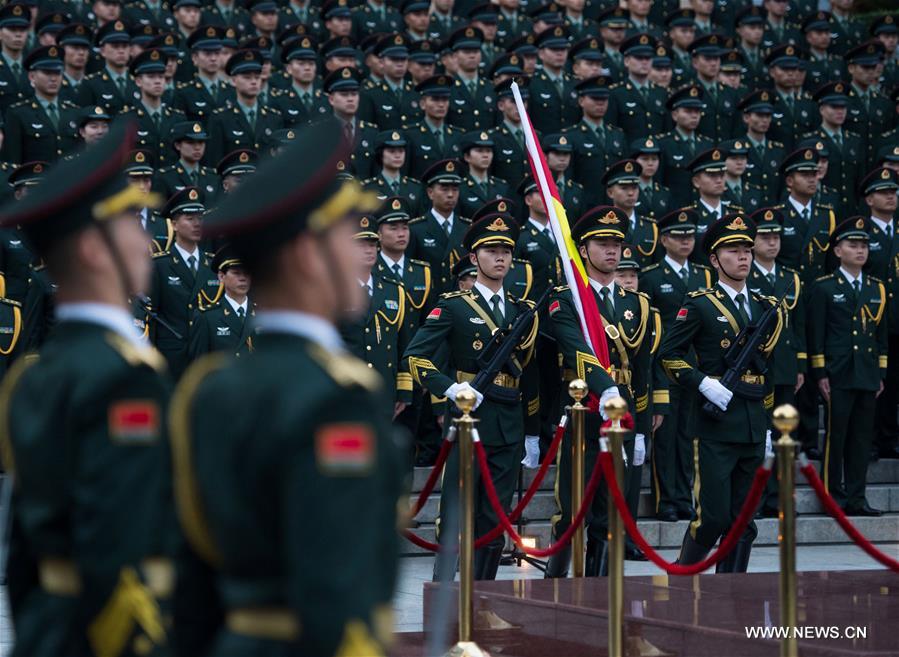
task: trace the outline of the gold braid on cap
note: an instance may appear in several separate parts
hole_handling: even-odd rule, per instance
[[[113,218],[130,208],[140,208],[145,207],[153,209],[158,208],[162,203],[162,196],[154,192],[145,193],[133,185],[128,185],[123,189],[109,197],[94,204],[91,209],[93,218],[97,221],[105,221]]]
[[[378,209],[381,203],[376,192],[364,190],[356,180],[349,180],[344,182],[332,196],[310,213],[308,224],[310,229],[314,232],[323,232],[350,212],[372,212]]]

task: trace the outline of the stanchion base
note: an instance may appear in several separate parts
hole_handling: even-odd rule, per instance
[[[474,642],[468,641],[470,642],[459,642],[448,651],[445,653],[444,657],[491,657],[488,653],[484,651]]]

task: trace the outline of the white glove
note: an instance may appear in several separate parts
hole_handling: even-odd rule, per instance
[[[641,466],[645,461],[646,454],[645,439],[644,435],[639,433],[635,435],[635,443],[633,461],[633,466]]]
[[[526,468],[533,469],[537,468],[539,465],[540,450],[539,443],[539,436],[525,436],[525,456],[521,462]]]
[[[733,396],[733,392],[726,388],[718,380],[705,376],[699,384],[699,392],[704,396],[712,403],[723,411],[726,411],[729,403]]]
[[[476,410],[482,402],[484,397],[483,394],[474,388],[467,382],[461,383],[454,383],[445,390],[444,396],[455,402],[457,394],[461,391],[466,390],[472,391],[476,397],[476,401],[472,410]]]
[[[772,435],[771,430],[766,430],[765,449],[765,457],[774,456],[774,453],[772,441]]]
[[[615,385],[603,391],[600,397],[599,406],[599,411],[603,420],[609,420],[608,416],[605,410],[606,403],[611,399],[620,396],[618,389]]]

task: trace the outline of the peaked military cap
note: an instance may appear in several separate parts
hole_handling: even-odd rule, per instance
[[[847,64],[855,64],[865,66],[874,66],[878,64],[883,60],[886,51],[884,46],[879,40],[870,40],[851,49],[844,56]]]
[[[88,123],[94,121],[102,121],[109,122],[112,120],[112,116],[101,106],[90,106],[81,108],[78,121],[78,128],[82,127]]]
[[[633,35],[625,40],[620,47],[620,52],[625,56],[641,57],[650,58],[655,54],[656,41],[650,34],[643,33]]]
[[[652,137],[644,137],[632,142],[630,146],[630,154],[633,159],[638,155],[646,155],[659,154],[661,153],[661,149],[657,140]]]
[[[477,21],[489,24],[498,22],[499,12],[499,6],[488,2],[476,5],[467,12],[467,18],[472,21]]]
[[[119,19],[114,21],[109,21],[98,30],[95,37],[96,45],[101,46],[107,43],[129,43],[131,39],[130,34],[124,22]]]
[[[25,4],[19,3],[10,3],[0,9],[0,28],[30,27],[31,16],[29,8]]]
[[[236,29],[231,26],[228,27],[226,27],[224,36],[223,41],[223,47],[231,49],[238,49],[237,33]]]
[[[868,241],[870,237],[871,223],[867,217],[857,215],[848,218],[838,223],[830,237],[829,242],[832,249],[835,245],[844,240],[855,240]]]
[[[541,21],[549,25],[561,25],[563,21],[562,15],[565,9],[560,4],[554,1],[544,3],[537,2],[533,8],[528,7],[528,16],[537,21]]]
[[[332,57],[357,57],[359,53],[353,40],[347,36],[334,37],[325,42],[322,46],[321,53],[322,58],[326,59]]]
[[[583,214],[577,221],[572,229],[572,236],[578,244],[590,239],[602,239],[611,238],[623,241],[626,237],[629,226],[629,219],[622,209],[612,206],[605,205],[592,208]]]
[[[499,82],[493,86],[497,99],[508,98],[513,98],[512,85],[513,82],[517,83],[521,95],[523,99],[527,99],[529,95],[528,87],[530,82],[530,78],[526,76],[521,76],[514,78],[508,78]]]
[[[430,7],[430,2],[427,0],[403,0],[400,9],[402,14],[405,15],[409,13],[422,12],[428,11]]]
[[[477,267],[465,253],[452,268],[451,272],[455,280],[458,280],[466,276],[476,276],[477,272]]]
[[[899,17],[892,14],[887,14],[878,17],[872,21],[869,27],[869,31],[872,36],[876,36],[882,34],[899,34]]]
[[[71,20],[68,14],[56,11],[44,14],[38,18],[36,25],[36,30],[37,34],[56,34],[69,24]]]
[[[374,48],[373,52],[376,56],[397,59],[404,59],[408,58],[408,43],[406,38],[400,34],[390,34],[379,39]]]
[[[848,97],[849,85],[841,81],[835,81],[823,84],[813,93],[813,98],[819,105],[824,104],[835,106],[846,106],[848,103]]]
[[[636,250],[632,244],[622,243],[621,256],[616,270],[633,270],[638,271],[642,268],[636,258]]]
[[[350,6],[347,0],[328,0],[322,5],[321,14],[325,21],[334,18],[349,18],[352,14]]]
[[[667,46],[658,42],[652,59],[652,67],[658,69],[671,69],[673,64],[671,53]]]
[[[338,91],[353,91],[360,89],[361,79],[361,75],[355,68],[349,67],[341,67],[328,74],[323,83],[323,90],[328,94]]]
[[[745,58],[739,50],[735,49],[729,49],[722,55],[721,62],[721,66],[720,70],[723,72],[742,73],[746,62]]]
[[[462,243],[464,248],[470,252],[482,247],[493,246],[506,246],[513,250],[517,241],[520,229],[518,224],[509,213],[489,213],[472,222],[464,235]]]
[[[7,183],[15,189],[24,186],[34,186],[40,184],[50,165],[48,163],[40,161],[35,161],[22,164],[14,169],[9,176]]]
[[[165,72],[166,68],[166,58],[162,51],[158,49],[149,49],[143,51],[136,57],[132,61],[129,68],[132,75],[136,76],[146,74],[160,74]]]
[[[435,75],[425,79],[416,86],[416,91],[424,96],[450,96],[454,81],[452,77],[445,74]]]
[[[407,144],[404,134],[398,130],[385,130],[387,131],[382,131],[377,134],[374,143],[374,147],[376,151],[388,147],[396,148],[405,147]]]
[[[514,215],[516,207],[516,203],[512,200],[508,198],[498,198],[490,201],[484,204],[474,212],[471,218],[472,222],[478,220],[490,214],[503,214]]]
[[[566,49],[570,47],[569,34],[565,27],[558,25],[553,27],[548,28],[539,34],[535,44],[538,49],[544,48],[553,49]]]
[[[488,77],[492,79],[499,75],[523,76],[524,72],[522,66],[522,60],[520,56],[514,52],[504,54],[496,58],[488,71]]]
[[[746,157],[749,153],[750,145],[749,140],[745,138],[727,140],[720,143],[719,148],[723,153],[725,158],[734,156],[739,157],[741,156]]]
[[[93,32],[88,26],[82,23],[71,23],[62,29],[57,35],[57,43],[61,46],[69,45],[86,47],[90,48],[93,44]]]
[[[476,147],[493,148],[494,141],[487,131],[472,131],[463,135],[461,139],[460,146],[463,153],[467,152],[471,149]]]
[[[541,141],[544,151],[549,152],[554,152],[569,153],[573,152],[573,146],[568,136],[560,133],[552,133],[544,136]]]
[[[765,59],[765,64],[770,67],[774,66],[785,69],[794,69],[799,68],[802,55],[802,51],[798,46],[789,43],[782,44],[771,49]]]
[[[785,175],[795,171],[818,171],[819,157],[817,148],[809,147],[796,150],[786,156],[779,168],[780,172]]]
[[[524,197],[531,193],[538,192],[539,190],[537,183],[529,172],[524,177],[518,185],[516,190],[519,196]]]
[[[178,57],[179,53],[177,45],[178,39],[174,33],[169,32],[165,33],[161,33],[148,43],[146,48],[157,49],[163,52],[167,59],[174,59]]]
[[[130,43],[145,48],[153,39],[159,35],[160,30],[152,24],[137,24],[130,27],[129,31],[131,38]]]
[[[807,15],[801,23],[801,28],[804,34],[810,31],[824,31],[831,32],[832,14],[829,12],[821,10]]]
[[[448,40],[449,48],[453,51],[464,49],[480,49],[484,39],[484,33],[479,28],[472,26],[467,26],[454,31],[450,36]]]
[[[213,25],[206,25],[198,28],[191,34],[187,41],[187,45],[190,50],[201,50],[216,51],[221,49],[225,33],[225,28]]]
[[[601,182],[608,187],[615,184],[638,184],[640,180],[640,176],[642,172],[642,166],[636,160],[626,159],[617,162],[609,166],[602,178]]]
[[[602,12],[597,16],[596,21],[600,27],[619,28],[629,28],[631,24],[629,11],[620,7],[611,7]]]
[[[724,45],[725,39],[724,35],[712,33],[701,36],[694,40],[687,49],[691,55],[700,55],[708,57],[722,57],[726,52]]]
[[[409,45],[409,59],[421,64],[432,64],[436,63],[437,57],[433,43],[428,40],[414,42]]]
[[[672,92],[666,102],[666,108],[670,110],[681,108],[692,108],[703,109],[705,106],[703,99],[704,93],[701,87],[697,84],[689,84],[678,89]]]
[[[446,159],[434,163],[423,173],[422,180],[427,187],[438,183],[454,185],[459,185],[462,181],[460,174],[460,166],[457,160],[453,159]]]
[[[764,25],[766,18],[766,12],[762,7],[751,5],[737,12],[735,16],[735,23],[737,26],[744,25]]]
[[[273,0],[248,0],[246,7],[251,14],[255,12],[266,13],[276,12],[279,8],[278,3]]]
[[[698,154],[688,163],[687,167],[694,175],[701,172],[714,173],[725,172],[726,153],[721,148],[712,148],[704,151]]]
[[[181,140],[198,141],[207,141],[209,137],[201,123],[194,121],[182,121],[175,124],[171,129],[170,138],[174,143]]]
[[[225,244],[218,249],[214,255],[211,265],[213,271],[225,273],[224,272],[233,267],[242,267],[243,264],[236,250],[229,244]]]
[[[680,27],[695,27],[696,24],[695,19],[695,11],[691,9],[679,9],[669,13],[665,16],[664,23],[667,28]]]
[[[523,56],[535,56],[538,54],[538,50],[536,46],[536,36],[531,33],[530,34],[524,35],[513,41],[507,48],[507,52],[514,52]]]
[[[738,108],[742,111],[748,113],[769,114],[773,114],[774,109],[773,100],[773,92],[766,89],[761,89],[752,92],[746,95],[739,101]]]
[[[236,51],[228,60],[225,68],[227,75],[232,76],[247,73],[261,72],[263,65],[263,56],[259,50],[251,49],[244,49]]]
[[[596,98],[608,98],[610,94],[609,85],[609,80],[603,76],[592,76],[578,82],[575,86],[576,93],[580,96],[586,96]]]
[[[899,162],[899,144],[895,145],[889,145],[881,147],[877,152],[875,162],[878,163],[882,163],[887,161],[894,162]]]
[[[273,139],[281,146],[289,144],[296,139],[296,130],[293,128],[283,128],[273,132]]]
[[[173,2],[172,11],[176,10],[182,7],[195,7],[199,8],[203,5],[200,0],[176,0]]]
[[[569,52],[569,56],[573,62],[579,59],[595,61],[601,61],[603,53],[601,40],[594,36],[589,36],[583,38],[571,45]]]
[[[684,208],[667,213],[658,220],[658,227],[660,234],[669,234],[675,236],[687,236],[695,234],[700,218],[697,212],[691,208]]]
[[[309,28],[306,24],[297,22],[290,22],[283,26],[277,37],[277,44],[284,47],[290,42],[300,37],[311,36]]]
[[[860,190],[863,196],[881,190],[895,190],[899,189],[899,175],[891,169],[883,167],[874,170],[867,174],[860,184]]]
[[[216,166],[216,171],[221,178],[230,175],[243,175],[255,172],[258,164],[258,155],[255,151],[248,149],[238,149],[226,155]]]
[[[272,61],[275,46],[275,42],[267,36],[260,35],[243,38],[238,45],[241,50],[255,50],[261,55],[264,62]]]
[[[35,49],[25,58],[23,63],[25,70],[29,71],[36,70],[40,70],[54,72],[61,72],[64,66],[63,57],[63,50],[58,46],[53,45],[39,47]]]
[[[357,240],[376,241],[381,240],[377,232],[375,232],[376,222],[376,215],[370,212],[367,212],[360,215],[356,221],[356,231],[353,238]]]
[[[88,226],[118,218],[127,211],[145,207],[155,207],[158,201],[158,194],[145,194],[129,183],[123,171],[128,153],[133,147],[135,132],[133,123],[126,121],[113,122],[108,134],[74,158],[59,162],[45,178],[41,193],[28,195],[0,210],[0,225],[7,227],[19,226],[39,255],[45,255],[53,245]]]
[[[393,223],[408,222],[411,218],[410,212],[406,201],[403,197],[394,196],[386,198],[375,216],[377,226],[387,223]]]
[[[752,213],[749,217],[756,227],[757,234],[770,233],[781,233],[783,229],[783,225],[785,218],[782,211],[774,207],[762,207]]]
[[[173,219],[179,215],[186,215],[203,214],[206,210],[202,191],[198,187],[188,186],[176,192],[170,197],[161,210],[162,215],[167,218]]]
[[[153,154],[148,150],[137,149],[129,152],[124,167],[124,172],[130,177],[141,177],[153,175],[154,171],[153,158]]]
[[[744,215],[739,213],[727,214],[713,223],[708,229],[703,240],[703,248],[706,254],[710,254],[720,247],[738,244],[747,244],[753,247],[756,232],[754,224]]]

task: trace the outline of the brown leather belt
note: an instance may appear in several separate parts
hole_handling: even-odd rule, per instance
[[[747,384],[764,385],[765,381],[765,375],[745,374],[740,377],[740,381]],[[720,376],[713,376],[709,378],[717,380],[721,378]]]
[[[508,374],[500,373],[495,376],[492,382],[496,386],[513,389],[518,389],[519,385],[519,380]],[[462,371],[457,371],[457,383],[470,382],[475,379],[476,374]]]
[[[280,641],[294,641],[300,637],[301,625],[294,612],[285,608],[270,607],[272,608],[240,608],[227,611],[225,620],[228,630],[235,634],[256,638]]]
[[[613,367],[609,373],[611,377],[616,385],[630,385],[631,381],[631,371],[628,369],[620,369]],[[563,379],[565,382],[569,382],[579,378],[574,370],[568,369],[567,368],[563,370]]]

